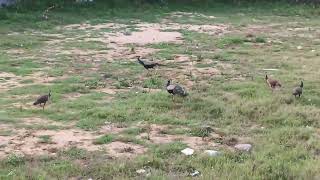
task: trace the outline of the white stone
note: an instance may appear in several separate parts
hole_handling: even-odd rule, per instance
[[[298,51],[299,50],[303,49],[303,47],[301,46],[297,46]]]
[[[144,169],[138,169],[140,170],[136,170],[136,173],[141,174],[143,174],[147,171]]]
[[[181,151],[181,152],[186,155],[189,156],[193,154],[194,152],[194,150],[190,148],[187,148]]]
[[[250,144],[238,144],[234,146],[237,150],[243,151],[247,151],[248,152],[252,149],[252,145]]]
[[[200,175],[200,172],[196,170],[194,172],[190,174],[193,178],[194,177]]]
[[[221,152],[213,150],[205,150],[205,153],[210,156],[214,157],[220,155],[221,153]]]

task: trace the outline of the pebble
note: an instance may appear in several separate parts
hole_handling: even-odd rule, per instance
[[[143,174],[147,171],[144,169],[138,169],[140,170],[136,170],[136,173],[141,174]]]
[[[215,157],[221,154],[221,152],[213,150],[205,150],[205,153],[210,156],[213,157]]]
[[[299,50],[303,49],[303,47],[301,46],[297,46],[298,51]]]
[[[200,172],[196,170],[194,172],[190,174],[190,176],[195,177],[195,176],[199,176],[200,174]]]
[[[235,148],[236,149],[241,151],[245,151],[248,152],[252,149],[252,145],[250,144],[238,144],[234,146]]]
[[[186,155],[189,156],[193,154],[194,152],[194,150],[190,148],[187,148],[181,151],[181,152]]]

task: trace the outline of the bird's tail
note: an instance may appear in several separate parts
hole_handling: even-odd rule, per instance
[[[278,82],[277,85],[280,87],[282,87],[281,83]]]
[[[38,102],[34,102],[33,105],[38,105],[39,103]]]

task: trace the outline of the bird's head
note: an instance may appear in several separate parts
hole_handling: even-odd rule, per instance
[[[265,77],[266,81],[268,79],[268,75],[266,73]]]
[[[141,56],[136,56],[137,59],[140,60]]]
[[[170,85],[172,80],[170,78],[167,82],[167,86],[169,86]]]

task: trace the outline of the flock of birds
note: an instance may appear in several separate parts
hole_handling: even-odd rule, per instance
[[[172,95],[173,98],[176,95],[183,97],[187,96],[188,94],[185,88],[178,84],[172,84],[172,80],[171,79],[167,81],[166,88],[167,92]],[[140,59],[142,57],[138,56],[137,55],[137,59],[138,63],[142,65],[146,70],[153,69],[158,66],[162,66],[160,63],[148,61],[144,61]],[[51,96],[51,89],[48,94],[40,96],[33,104],[34,105],[42,105],[43,109],[43,111],[46,104],[49,100]],[[273,90],[278,87],[280,87],[282,86],[280,82],[278,80],[269,78],[267,74],[265,77],[266,82],[271,89]],[[295,87],[293,90],[292,95],[294,95],[296,97],[301,97],[301,96],[303,92],[303,81],[301,81],[300,86]]]

